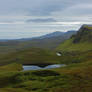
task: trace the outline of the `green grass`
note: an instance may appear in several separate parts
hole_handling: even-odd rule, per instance
[[[19,88],[20,89],[16,88],[18,89],[14,88],[0,88],[0,92],[29,92],[29,91]]]
[[[25,90],[29,92],[31,91],[36,92],[50,92],[50,91],[54,92],[58,92],[58,90],[61,90],[63,92],[69,92],[67,91],[72,92],[70,91],[78,92],[76,91],[83,92],[81,91],[86,90],[85,92],[89,92],[91,91],[87,91],[87,88],[86,86],[91,86],[92,83],[90,81],[92,80],[91,78],[91,74],[90,76],[88,75],[90,74],[86,75],[90,77],[87,78],[87,82],[85,79],[86,76],[85,76],[87,73],[84,73],[82,70],[80,71],[75,68],[74,70],[76,70],[74,74],[73,67],[72,69],[70,68],[71,69],[66,69],[64,70],[65,69],[61,70],[63,69],[55,70],[48,70],[51,71],[60,73],[60,75],[56,76],[52,74],[52,76],[41,76],[33,75],[33,72],[29,72],[31,71],[22,73],[17,72],[13,74],[12,72],[5,73],[3,76],[3,78],[1,82],[0,83],[3,85],[1,86],[4,90],[5,87],[5,91],[7,89],[11,89],[10,92],[12,92],[12,90],[16,90],[16,91],[20,89],[25,91]],[[45,71],[46,70],[42,71],[44,73]],[[9,76],[4,75],[6,74]],[[81,89],[81,90],[78,89],[82,88]],[[66,70],[66,72],[64,71]],[[1,80],[1,76],[0,78]],[[3,84],[2,82],[3,80]],[[72,89],[73,88],[75,89]]]
[[[73,43],[73,38],[70,39],[66,41],[62,44],[55,50],[59,50],[57,51],[61,50],[60,51],[70,52],[74,51],[74,52],[78,51],[76,52],[84,52],[90,50],[92,50],[92,43],[86,42],[79,43],[77,44]]]
[[[35,71],[26,71],[22,72],[21,70],[22,68],[20,64],[17,64],[15,63],[0,67],[0,91],[3,92],[91,92],[92,88],[92,57],[92,53],[91,51],[87,51],[89,52],[81,53],[77,56],[83,61],[79,63],[73,63],[62,68],[54,69],[43,70]],[[69,59],[68,57],[67,62]]]
[[[21,64],[13,63],[14,64],[5,65],[7,66],[2,66],[0,67],[0,71],[21,71],[23,69]]]
[[[52,64],[59,63],[58,56],[57,57],[56,53],[51,52],[50,50],[46,50],[38,48],[29,48],[31,49],[26,49],[19,51],[11,53],[5,54],[0,56],[0,65],[5,65],[6,64],[13,63],[28,64],[39,64],[37,65],[44,64]]]

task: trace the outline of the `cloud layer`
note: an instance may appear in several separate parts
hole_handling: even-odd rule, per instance
[[[76,30],[83,24],[92,24],[92,0],[0,0],[0,33],[2,33],[2,35],[0,35],[1,38],[15,38],[30,37],[38,35],[40,35],[51,32],[56,31],[62,31],[73,30],[71,29]],[[8,36],[11,32],[12,36],[13,37]],[[22,35],[18,35],[18,34],[22,33]],[[28,36],[27,33],[30,33]]]

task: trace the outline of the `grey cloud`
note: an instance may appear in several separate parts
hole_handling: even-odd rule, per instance
[[[0,0],[0,15],[7,15],[5,14],[10,15],[21,15],[36,16],[47,16],[53,13],[54,12],[60,11],[62,12],[66,10],[68,8],[72,8],[70,7],[75,6],[79,4],[88,3],[92,3],[92,1],[90,0],[75,0],[77,1],[73,0]]]
[[[73,0],[68,1],[66,0],[0,0],[0,14],[19,14],[32,15],[36,15],[34,16],[39,15],[37,16],[42,15],[48,15],[52,12],[64,9],[65,8],[72,4],[74,2],[70,2]]]
[[[73,16],[79,16],[82,15],[80,16],[85,15],[83,16],[88,15],[92,15],[92,4],[81,4],[74,6],[67,9],[62,13],[67,14]]]
[[[38,23],[43,22],[41,23],[50,22],[56,22],[56,20],[52,18],[46,18],[44,19],[30,19],[25,22],[29,22],[27,23],[31,22]]]
[[[31,37],[35,35],[35,33],[37,33],[38,36],[40,34],[36,32],[39,32],[42,34],[43,34],[43,32],[47,33],[59,30],[61,31],[74,30],[78,29],[81,25],[85,23],[90,24],[92,24],[92,0],[0,0],[0,32],[4,35],[0,34],[0,38],[6,38],[4,37],[10,38],[27,37]],[[21,36],[19,32],[23,32],[23,34]],[[11,32],[16,32],[16,37],[15,34],[15,33],[13,33]],[[35,32],[34,35],[31,33]],[[12,37],[10,37],[10,32],[11,34]],[[28,23],[31,22],[33,23]],[[36,23],[39,22],[41,23]],[[8,34],[8,37],[7,36]]]

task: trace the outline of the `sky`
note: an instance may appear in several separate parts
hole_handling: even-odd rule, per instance
[[[58,31],[67,32],[65,31],[73,30],[77,30],[82,26],[80,25],[87,24],[92,24],[92,0],[0,0],[0,39],[13,39],[26,38],[38,36],[53,32]]]

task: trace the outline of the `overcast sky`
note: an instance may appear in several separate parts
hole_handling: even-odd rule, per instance
[[[0,0],[0,39],[9,39],[26,38],[30,37],[37,36],[49,33],[56,31],[63,31],[74,30],[78,30],[82,24],[92,24],[92,0]]]

